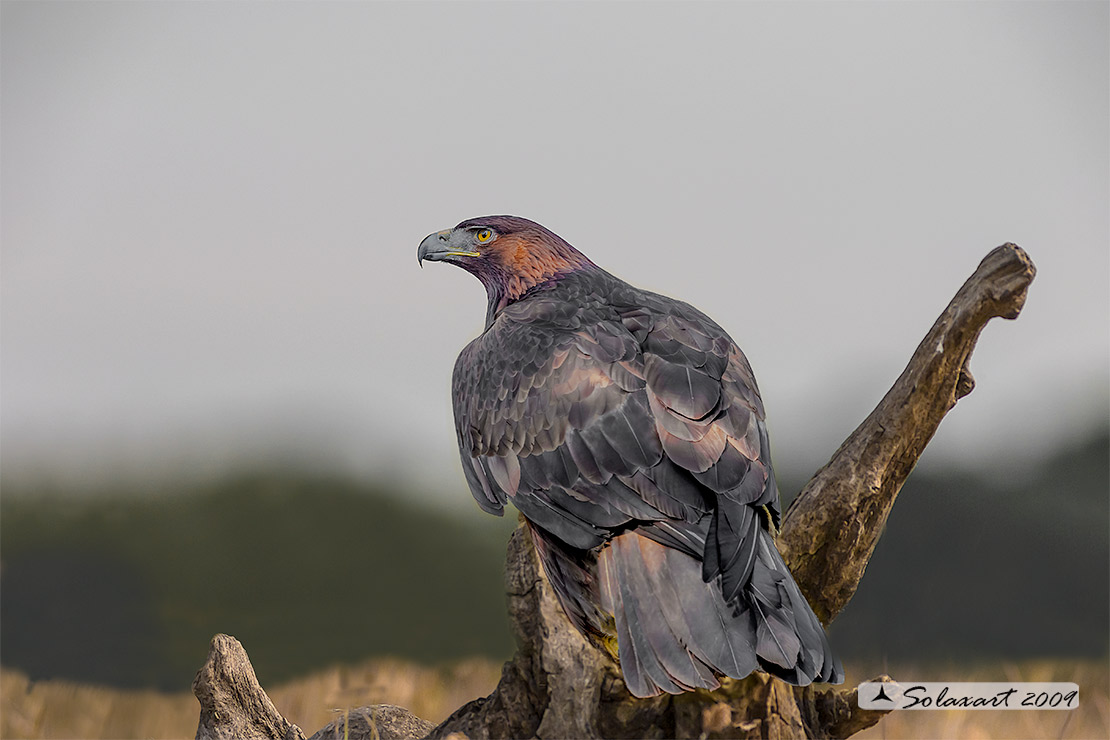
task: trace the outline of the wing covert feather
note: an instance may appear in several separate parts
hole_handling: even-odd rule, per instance
[[[705,579],[726,575],[726,595],[737,593],[750,579],[753,542],[744,542],[761,519],[738,511],[770,503],[777,521],[777,491],[773,484],[761,402],[747,358],[720,327],[688,305],[652,294],[637,293],[626,307],[586,301],[569,311],[564,300],[523,300],[504,310],[484,334],[465,348],[456,364],[453,387],[457,433],[469,484],[483,510],[498,512],[511,499],[537,526],[571,546],[602,543],[628,527],[663,521],[696,522],[706,517],[703,561]],[[725,517],[719,511],[722,498],[732,502]]]

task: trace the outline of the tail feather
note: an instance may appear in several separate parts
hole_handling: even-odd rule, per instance
[[[629,692],[643,698],[664,692],[678,694],[694,688],[717,689],[719,675],[742,679],[757,668],[796,685],[843,681],[843,670],[829,648],[825,632],[789,573],[769,534],[757,525],[751,533],[752,542],[730,552],[725,561],[750,570],[750,576],[733,599],[726,599],[723,587],[727,570],[708,582],[702,580],[702,563],[686,548],[678,549],[659,540],[671,541],[649,526],[618,535],[598,552],[573,551],[554,543],[539,528],[532,530],[552,586],[570,616],[587,634],[616,636],[618,658]],[[686,526],[679,539],[696,538],[705,541],[709,523]],[[732,556],[737,552],[755,552],[751,564]]]
[[[637,604],[637,610],[643,615],[640,621],[650,644],[670,678],[684,687],[693,688],[715,687],[717,683],[711,669],[691,654],[685,646],[691,644],[692,636],[677,604],[653,587],[649,574],[663,567],[661,559],[666,552],[654,542],[638,536],[621,541],[620,547],[635,547],[640,551],[618,561],[622,579],[622,595],[626,590]],[[653,618],[653,611],[657,611],[663,619]]]
[[[626,680],[631,691],[639,695],[655,695],[661,690],[676,693],[695,688],[714,688],[719,685],[710,666],[687,649],[693,638],[677,602],[660,593],[650,574],[666,566],[661,562],[669,549],[649,539],[630,534],[615,539],[599,560],[599,570],[602,574],[602,608],[612,608],[618,622],[618,641],[622,668],[634,655],[640,664],[636,673],[644,678],[636,684]]]
[[[807,685],[813,681],[838,683],[843,680],[843,671],[830,649],[825,631],[791,576],[769,534],[760,529],[758,548],[759,554],[747,592],[762,616],[757,628],[758,644],[757,651],[762,669],[795,685]]]
[[[773,581],[775,588],[774,615],[781,615],[783,619],[776,621],[768,620],[767,629],[773,634],[797,641],[799,649],[793,666],[785,666],[774,660],[771,653],[759,653],[764,670],[797,685],[807,685],[812,682],[841,683],[845,679],[841,662],[832,653],[825,631],[788,570],[770,535],[761,529],[759,548],[760,556],[752,575],[752,587],[762,593],[768,590],[767,584]]]
[[[750,505],[736,503],[729,500],[722,500],[715,514],[716,519],[724,519],[724,526],[718,525],[718,537],[728,532],[734,541],[734,551],[728,558],[722,558],[721,567],[721,588],[726,601],[733,601],[739,596],[750,578],[758,557],[758,541],[757,532],[761,531],[755,509]],[[724,548],[724,541],[719,545]]]
[[[701,564],[687,553],[660,544],[656,539],[632,530],[613,539],[598,557],[602,609],[615,615],[620,663],[630,692],[639,697],[681,692],[693,688],[717,688],[719,675],[742,679],[757,668],[797,685],[843,681],[843,669],[832,655],[824,631],[788,572],[769,534],[758,526],[752,534],[755,543],[745,546],[755,553],[751,566],[738,559],[732,565],[750,567],[751,576],[736,598],[725,600],[722,590],[723,575],[706,584],[701,578]]]
[[[643,697],[655,695],[663,690],[648,674],[649,667],[642,662],[637,653],[636,641],[632,639],[629,623],[622,606],[618,605],[614,612],[617,628],[617,636],[619,647],[619,661],[621,665],[621,672],[627,687],[633,695]]]
[[[745,640],[742,631],[729,628],[730,607],[726,605],[718,589],[700,579],[698,562],[684,553],[668,548],[649,548],[644,546],[645,550],[663,559],[647,569],[650,584],[671,624],[683,626],[684,630],[678,637],[693,656],[703,664],[725,675],[746,675],[757,667],[754,659],[753,646]]]

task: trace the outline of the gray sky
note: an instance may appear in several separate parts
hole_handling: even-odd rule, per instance
[[[423,235],[484,213],[512,213],[541,221],[621,278],[692,302],[717,319],[745,349],[760,380],[779,468],[820,465],[881,397],[950,297],[990,248],[1009,240],[1025,246],[1040,270],[1021,319],[989,325],[972,360],[978,388],[944,421],[925,464],[999,464],[1027,458],[1108,418],[1109,63],[1108,3],[448,3],[3,3],[0,21],[2,200],[2,454],[6,475],[52,466],[87,481],[115,471],[215,471],[243,456],[295,455],[349,472],[391,471],[464,502],[450,418],[449,379],[455,355],[482,327],[485,293],[471,276],[442,264],[418,270],[414,252]]]

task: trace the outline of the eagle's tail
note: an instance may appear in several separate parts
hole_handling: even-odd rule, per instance
[[[794,685],[804,686],[814,682],[839,684],[845,680],[841,662],[833,655],[824,629],[787,568],[770,534],[760,527],[757,560],[749,583],[739,601],[747,600],[756,624],[755,647],[761,669]]]
[[[724,600],[719,577],[707,583],[702,579],[702,563],[690,552],[694,550],[661,543],[659,533],[639,529],[617,536],[598,554],[596,586],[601,608],[614,616],[621,668],[630,693],[642,697],[719,686],[718,674],[741,679],[758,668],[799,686],[815,681],[842,683],[843,670],[829,648],[825,632],[790,575],[768,532],[756,527],[758,539],[749,581],[731,601]]]

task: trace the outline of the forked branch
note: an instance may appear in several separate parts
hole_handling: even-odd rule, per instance
[[[914,353],[906,368],[879,404],[802,490],[787,512],[778,544],[792,573],[819,618],[827,624],[843,609],[855,592],[900,489],[947,412],[975,386],[967,365],[982,328],[994,317],[1015,319],[1023,306],[1036,269],[1026,253],[1016,245],[1007,243],[991,251],[954,297]]]

